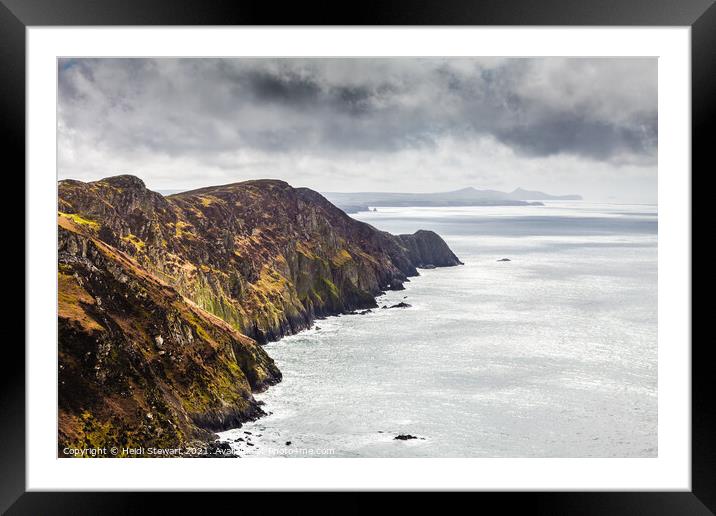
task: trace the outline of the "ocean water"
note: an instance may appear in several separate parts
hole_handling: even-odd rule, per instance
[[[422,271],[401,292],[389,292],[378,300],[380,306],[405,301],[411,308],[379,309],[365,315],[346,315],[318,321],[314,328],[265,346],[283,372],[283,382],[258,395],[269,416],[221,434],[241,456],[310,457],[653,457],[657,455],[657,207],[652,205],[591,204],[584,202],[547,202],[545,207],[383,208],[353,216],[395,234],[430,228],[440,234],[466,265]],[[409,434],[419,439],[395,440],[399,434]]]

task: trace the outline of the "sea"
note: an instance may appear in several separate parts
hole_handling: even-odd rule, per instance
[[[421,228],[438,232],[465,265],[423,270],[400,291],[391,291],[377,299],[380,307],[406,302],[410,307],[373,310],[363,315],[342,315],[317,321],[311,329],[264,346],[283,373],[283,381],[257,396],[268,416],[220,434],[240,457],[313,458],[368,457],[657,457],[657,206],[545,200],[545,206],[380,208],[351,216],[391,233],[411,233]]]

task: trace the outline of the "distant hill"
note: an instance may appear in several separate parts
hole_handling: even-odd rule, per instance
[[[553,195],[538,191],[525,190],[521,188],[518,188],[508,194],[510,199],[519,200],[582,200],[582,196],[574,194],[568,195]]]
[[[459,190],[437,193],[364,192],[349,193],[337,192],[327,192],[323,194],[328,200],[348,213],[353,213],[366,210],[370,207],[391,206],[398,207],[403,206],[515,206],[542,205],[541,200],[582,200],[581,195],[567,195],[557,196],[537,191],[530,191],[518,188],[509,193],[495,190],[480,190],[472,187],[468,187]]]

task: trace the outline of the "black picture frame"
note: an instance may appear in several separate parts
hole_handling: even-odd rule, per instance
[[[691,26],[692,118],[692,170],[701,169],[704,174],[713,154],[711,137],[716,120],[716,7],[713,0],[517,0],[365,1],[352,6],[334,2],[272,4],[268,2],[219,0],[201,2],[185,0],[0,0],[0,71],[3,75],[0,91],[0,138],[15,168],[8,175],[25,169],[25,29],[30,26],[143,25],[468,25]],[[213,511],[236,510],[237,495],[241,497],[241,510],[245,512],[253,505],[266,507],[266,495],[198,493],[95,493],[25,492],[25,357],[23,349],[8,337],[4,345],[3,362],[8,365],[0,375],[0,442],[2,446],[0,482],[0,509],[10,514],[122,514],[139,511],[159,502],[162,512],[187,512],[197,496],[205,511],[209,502]],[[716,390],[709,353],[710,338],[692,343],[692,490],[688,492],[489,493],[472,494],[470,504],[485,508],[497,504],[502,512],[517,509],[543,514],[713,514],[716,510],[716,456],[713,394]],[[339,506],[344,513],[373,507],[353,494],[349,502],[332,500],[334,495],[321,495],[319,506],[315,495],[303,494],[298,506],[314,511]],[[423,495],[415,493],[411,500],[422,504]]]

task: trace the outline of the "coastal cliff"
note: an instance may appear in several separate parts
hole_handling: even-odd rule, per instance
[[[409,277],[417,275],[417,267],[459,265],[459,261],[440,237],[429,230],[397,237],[351,218],[316,192],[303,188],[293,188],[283,181],[259,180],[206,188],[165,197],[147,189],[138,177],[118,176],[95,182],[61,181],[59,185],[59,215],[77,220],[98,239],[132,256],[142,266],[202,308],[222,319],[241,332],[263,343],[308,328],[315,318],[375,306],[374,296],[387,289],[400,289]]]
[[[422,267],[459,265],[460,261],[437,234],[427,231],[395,236],[353,219],[311,189],[293,188],[283,181],[259,180],[201,189],[165,197],[148,189],[134,176],[117,176],[90,183],[68,180],[59,182],[58,219],[59,439],[60,451],[66,446],[182,446],[195,440],[210,441],[213,434],[264,414],[252,395],[281,380],[281,373],[259,344],[308,328],[316,318],[376,306],[375,297],[386,289],[398,289]]]
[[[130,256],[84,233],[81,225],[60,216],[58,229],[59,435],[60,453],[65,446],[90,447],[176,446],[197,439],[206,441],[217,431],[233,427],[263,414],[252,394],[280,381],[281,375],[273,361],[258,344],[184,298],[175,289],[143,270]]]

